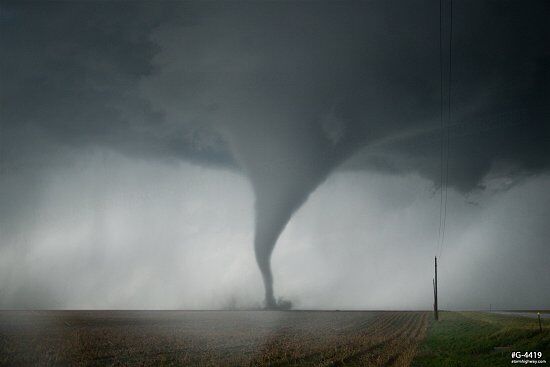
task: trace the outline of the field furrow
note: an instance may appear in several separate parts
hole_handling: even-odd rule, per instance
[[[44,311],[40,312],[0,312],[0,365],[38,366],[61,365],[82,365],[91,366],[110,365],[139,366],[178,365],[201,366],[405,366],[413,359],[418,344],[425,334],[428,314],[421,312],[380,312],[254,311],[217,311],[199,312],[187,311],[145,312],[123,311],[71,311],[65,312]]]

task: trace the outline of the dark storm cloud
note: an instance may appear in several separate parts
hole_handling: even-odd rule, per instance
[[[44,154],[58,144],[107,146],[133,156],[183,159],[229,167],[239,166],[250,179],[256,195],[256,256],[267,286],[266,303],[273,304],[270,257],[277,238],[291,216],[325,178],[338,167],[381,170],[399,173],[416,171],[440,185],[439,76],[439,2],[414,3],[380,2],[277,2],[92,3],[2,3],[1,34],[2,161],[6,170],[23,156],[27,161],[43,160]],[[548,2],[522,3],[455,2],[453,13],[452,125],[450,131],[450,185],[464,192],[474,189],[497,163],[506,174],[524,175],[545,170],[550,162],[548,152],[549,56]],[[447,46],[449,25],[445,17],[443,42]],[[450,13],[445,1],[444,14]]]
[[[169,6],[155,6],[151,3],[80,2],[76,3],[48,2],[29,3],[3,2],[1,26],[1,77],[3,164],[8,165],[19,159],[22,151],[31,162],[41,155],[44,140],[52,143],[79,146],[92,144],[114,147],[135,156],[175,157],[228,165],[230,160],[222,153],[223,143],[210,136],[206,139],[201,139],[204,134],[199,128],[189,132],[182,127],[176,134],[163,123],[162,113],[151,108],[138,92],[138,83],[141,78],[155,71],[150,61],[159,48],[150,39],[150,32],[168,17]],[[201,144],[207,144],[208,151],[203,154]]]
[[[40,136],[74,144],[90,143],[111,145],[138,154],[171,155],[229,165],[230,153],[211,125],[232,125],[231,117],[242,119],[242,131],[254,124],[268,129],[275,124],[262,122],[262,115],[280,114],[278,124],[300,125],[292,131],[308,150],[308,139],[328,145],[336,141],[348,151],[391,135],[418,130],[408,141],[398,141],[380,155],[403,154],[417,158],[438,157],[439,131],[424,134],[425,129],[437,128],[439,114],[438,3],[427,2],[407,6],[396,3],[205,3],[156,4],[148,3],[21,3],[3,1],[2,8],[2,124],[4,135],[17,140],[4,139],[4,144],[20,146],[27,130],[37,129]],[[525,7],[518,2],[488,3],[457,2],[454,6],[453,43],[453,106],[456,128],[452,131],[459,165],[472,164],[475,156],[487,168],[495,158],[512,160],[527,168],[540,169],[548,163],[544,148],[547,138],[549,72],[550,34],[545,18],[549,13],[547,2],[534,2]],[[139,91],[139,81],[163,72],[154,59],[163,49],[152,34],[161,27],[176,29],[178,38],[170,44],[179,46],[180,58],[170,63],[183,65],[181,75],[171,75],[181,83],[173,91],[181,109],[193,111],[195,115],[179,121],[167,121],[166,111],[151,104]],[[473,166],[471,177],[457,178],[458,186],[473,187],[488,170]]]

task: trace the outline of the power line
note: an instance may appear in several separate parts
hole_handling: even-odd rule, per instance
[[[443,154],[444,148],[443,129],[444,125],[443,118],[443,108],[444,110],[443,101],[443,43],[443,0],[439,0],[439,67],[440,97],[439,101],[440,113],[439,119],[441,135],[441,140],[440,165],[439,169],[440,173],[440,186],[441,184],[439,199],[439,227],[437,235],[437,245],[436,254],[438,253],[441,242],[441,230],[443,226],[443,163],[444,159]]]
[[[446,221],[447,213],[448,191],[449,170],[450,150],[450,128],[452,121],[452,110],[451,106],[452,96],[452,46],[453,24],[452,20],[453,14],[453,5],[452,0],[450,0],[449,30],[449,68],[448,91],[448,106],[448,113],[447,128],[446,130],[447,134],[446,157],[445,189],[444,207],[443,214],[443,222],[441,234],[441,246],[439,255],[440,259],[442,254],[445,239]]]
[[[441,134],[440,139],[441,143],[440,150],[440,199],[439,222],[437,250],[435,254],[439,253],[439,257],[441,257],[445,239],[448,195],[449,167],[450,145],[450,130],[452,118],[452,111],[451,107],[452,95],[452,18],[452,0],[449,3],[450,7],[449,16],[449,38],[448,51],[449,65],[447,89],[447,124],[445,121],[444,75],[443,40],[443,0],[439,1],[439,19],[440,65],[440,128]]]

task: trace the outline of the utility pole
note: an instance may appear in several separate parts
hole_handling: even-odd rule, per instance
[[[435,257],[435,263],[434,261],[435,269],[435,276],[433,280],[434,296],[434,318],[437,322],[439,320],[438,311],[438,298],[437,275],[437,257]]]

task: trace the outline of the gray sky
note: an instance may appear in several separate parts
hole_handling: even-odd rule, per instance
[[[271,284],[270,266],[273,272],[275,296],[291,300],[296,308],[375,308],[406,309],[431,307],[432,263],[438,240],[441,178],[439,31],[439,3],[359,2],[188,2],[137,3],[101,2],[67,3],[0,1],[0,126],[0,308],[191,308],[258,307],[264,303],[264,285],[257,263],[262,267],[265,284]],[[455,2],[453,10],[452,119],[449,130],[448,213],[440,276],[442,307],[454,308],[502,307],[507,308],[550,307],[548,225],[550,210],[548,133],[550,72],[548,2]],[[448,65],[448,2],[443,3],[443,66]],[[446,68],[443,87],[449,86]]]

